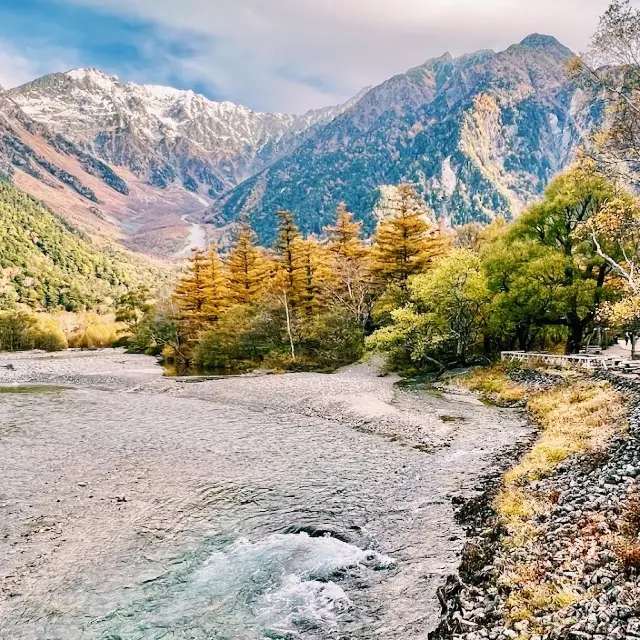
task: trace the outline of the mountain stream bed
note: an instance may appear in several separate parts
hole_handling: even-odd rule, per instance
[[[105,639],[111,640],[426,639],[441,614],[435,591],[456,568],[465,533],[454,520],[452,498],[473,496],[502,454],[529,437],[529,427],[517,412],[484,406],[468,393],[397,385],[394,376],[379,377],[373,368],[360,364],[333,374],[254,375],[212,380],[167,379],[153,358],[109,351],[6,354],[0,358],[0,638],[46,640]]]

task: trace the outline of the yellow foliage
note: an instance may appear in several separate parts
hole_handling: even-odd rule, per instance
[[[547,614],[566,609],[579,600],[580,594],[568,583],[557,584],[549,583],[540,583],[535,580],[536,572],[529,567],[525,567],[514,574],[507,576],[507,580],[512,584],[516,584],[520,587],[514,590],[506,600],[505,607],[509,612],[509,618],[514,621],[529,620],[536,614],[543,613]]]
[[[543,431],[536,445],[520,466],[520,478],[537,479],[548,474],[561,462],[572,454],[597,449],[607,442],[613,434],[625,427],[625,407],[622,397],[608,384],[582,380],[573,384],[535,395],[529,402],[528,407]]]
[[[459,380],[459,384],[472,391],[476,391],[486,396],[491,400],[503,403],[511,403],[520,401],[526,398],[529,393],[525,387],[511,380],[508,376],[505,369],[502,365],[495,365],[491,367],[485,367],[476,369],[467,376]]]
[[[74,348],[91,349],[106,348],[112,346],[118,339],[118,333],[121,325],[113,320],[113,316],[100,316],[96,314],[88,313],[79,315],[76,327],[68,337],[69,347]]]

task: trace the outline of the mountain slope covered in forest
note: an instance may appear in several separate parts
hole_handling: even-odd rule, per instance
[[[0,309],[11,308],[15,303],[27,305],[34,309],[62,309],[73,311],[89,308],[109,308],[119,295],[142,284],[158,286],[166,279],[167,270],[105,242],[100,246],[6,180],[0,180]]]
[[[379,186],[407,181],[416,185],[439,216],[458,224],[473,221],[488,222],[497,215],[512,216],[541,194],[553,176],[568,166],[586,135],[603,120],[603,107],[571,82],[565,66],[573,53],[550,36],[533,35],[502,52],[482,51],[455,59],[447,54],[396,77],[369,91],[357,104],[320,129],[298,149],[231,191],[213,205],[208,218],[221,225],[247,213],[265,241],[273,239],[276,210],[282,208],[294,211],[303,230],[317,233],[332,219],[337,202],[345,201],[371,231],[375,222],[372,214]]]

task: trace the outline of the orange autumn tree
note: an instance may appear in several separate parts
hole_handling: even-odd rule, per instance
[[[180,277],[173,294],[173,300],[178,310],[178,314],[185,336],[188,340],[195,340],[207,321],[207,278],[205,274],[207,267],[207,259],[205,253],[200,250],[195,250],[189,258],[185,271]]]
[[[229,285],[229,280],[226,266],[219,253],[218,247],[214,244],[207,252],[204,270],[203,274],[204,278],[204,284],[205,302],[203,311],[207,322],[212,323],[220,319],[221,315],[231,306],[232,300]]]
[[[448,241],[436,223],[430,209],[410,185],[404,184],[397,187],[395,196],[388,206],[383,219],[379,222],[375,235],[372,253],[372,273],[381,287],[398,291],[400,300],[406,300],[408,295],[408,284],[411,277],[425,271],[434,265],[437,259],[446,253]]]
[[[257,237],[247,220],[242,220],[234,245],[227,258],[227,263],[230,294],[235,304],[252,304],[258,301],[264,290],[268,276],[269,266],[262,252],[256,246]]]
[[[340,203],[337,207],[335,224],[327,226],[324,230],[327,237],[327,245],[331,258],[331,277],[324,283],[326,294],[331,302],[351,316],[362,329],[369,323],[372,306],[375,301],[375,289],[373,285],[371,269],[370,251],[362,239],[362,223],[354,221],[352,213],[348,211],[344,203]]]

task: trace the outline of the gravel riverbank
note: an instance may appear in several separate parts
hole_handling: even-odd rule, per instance
[[[635,549],[640,521],[639,479],[640,475],[640,385],[612,374],[601,374],[599,378],[609,382],[615,390],[628,397],[628,432],[616,434],[597,454],[573,455],[556,467],[551,476],[525,485],[524,491],[533,500],[543,498],[554,503],[549,513],[541,514],[535,522],[536,532],[527,543],[517,543],[510,549],[510,540],[497,518],[491,503],[499,485],[489,487],[484,501],[467,503],[458,516],[465,524],[468,537],[459,574],[450,580],[442,595],[443,619],[437,631],[429,637],[433,640],[502,640],[519,638],[523,640],[599,640],[640,638],[640,555]],[[525,584],[503,587],[505,573],[517,565],[527,568],[541,586],[539,594],[517,593]],[[540,390],[551,388],[553,379],[543,373],[523,371],[511,376]],[[537,606],[517,620],[504,620],[508,605],[523,596]],[[637,554],[626,563],[623,558],[631,552]],[[554,585],[553,590],[544,591],[546,585]]]

